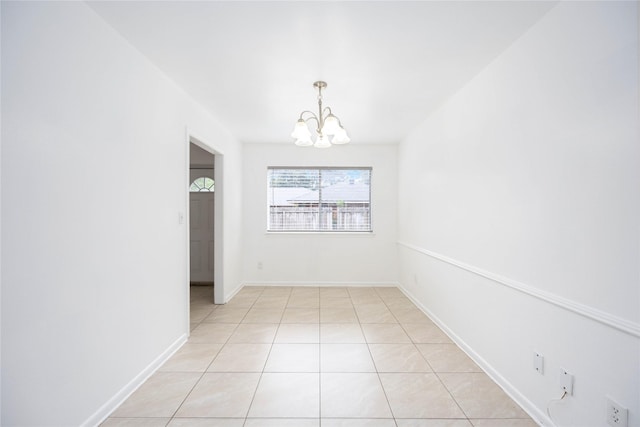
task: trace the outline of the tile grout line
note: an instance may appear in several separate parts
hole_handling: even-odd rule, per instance
[[[390,403],[388,395],[381,378],[379,370],[372,353],[371,352],[371,348],[367,340],[367,347],[368,349],[375,368],[377,377],[384,394],[391,414],[393,418],[393,421],[396,426],[397,427],[397,423],[396,416]],[[375,292],[382,301],[388,309],[386,302],[379,294],[376,289]],[[393,317],[395,317],[392,312]],[[365,339],[366,342],[366,336]],[[364,335],[364,330],[363,333]]]
[[[244,418],[243,427],[246,426],[249,419],[249,414],[254,403],[256,395],[262,381],[269,358],[273,349],[278,332],[280,328],[282,318],[284,314],[284,309],[283,309],[278,326],[272,339],[270,345],[269,351],[266,356],[258,382],[254,391],[248,407]],[[264,293],[265,288],[260,295],[256,300],[257,301]],[[291,290],[287,299],[287,304],[290,298]],[[287,305],[285,304],[285,310]]]
[[[238,329],[240,323],[238,323],[233,330],[229,335],[221,347],[216,354],[209,363],[193,386],[184,398],[170,417],[167,425],[171,423],[175,419],[178,412],[182,407],[188,398],[190,397],[194,390],[208,372],[208,370],[211,365],[218,356],[224,347],[229,341],[234,332]],[[211,315],[217,308],[214,303],[214,307],[212,311],[209,315]],[[197,325],[200,326],[208,316],[207,316]]]
[[[270,355],[273,348],[273,342],[277,333],[278,328],[277,328],[273,338],[268,352],[259,377],[254,391],[245,415],[243,423],[243,427],[247,424],[248,420],[248,416],[255,399],[256,394],[262,380],[262,376],[263,376],[266,365]],[[256,302],[264,293],[264,288],[256,299]],[[254,302],[247,313],[248,314],[251,309],[255,304],[255,300]]]

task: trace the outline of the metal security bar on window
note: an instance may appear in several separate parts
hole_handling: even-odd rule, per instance
[[[268,231],[355,232],[371,232],[371,168],[297,168],[269,167],[268,172]]]

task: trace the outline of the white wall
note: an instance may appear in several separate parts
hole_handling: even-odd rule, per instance
[[[636,2],[561,2],[409,136],[399,147],[399,255],[402,286],[514,395],[538,420],[546,421],[546,402],[561,395],[557,373],[562,366],[575,375],[575,394],[551,408],[558,426],[606,426],[605,395],[610,395],[630,410],[629,426],[640,426],[640,233],[640,147],[638,129],[638,14]],[[532,352],[535,348],[545,356],[546,372],[542,377],[532,369]]]
[[[353,144],[325,149],[303,148],[288,144],[244,144],[243,212],[244,242],[244,282],[250,284],[350,285],[392,285],[397,283],[396,231],[396,198],[397,178],[396,145],[359,145]],[[372,166],[371,193],[373,233],[326,234],[316,233],[266,233],[267,217],[267,166]],[[262,263],[262,269],[258,269],[258,263]]]
[[[188,198],[187,129],[225,155],[225,232],[225,288],[239,287],[240,220],[228,215],[241,209],[241,148],[214,119],[81,2],[2,2],[2,390],[2,426],[95,424],[169,352],[181,343],[188,333],[187,228],[178,221],[179,212],[185,213]]]

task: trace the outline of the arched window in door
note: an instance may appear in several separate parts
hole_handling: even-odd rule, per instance
[[[214,192],[214,180],[208,177],[199,177],[192,182],[190,186],[190,192]]]

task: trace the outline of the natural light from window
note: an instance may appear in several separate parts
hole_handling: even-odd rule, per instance
[[[267,231],[310,232],[371,232],[371,168],[327,168],[268,167],[268,214]]]

